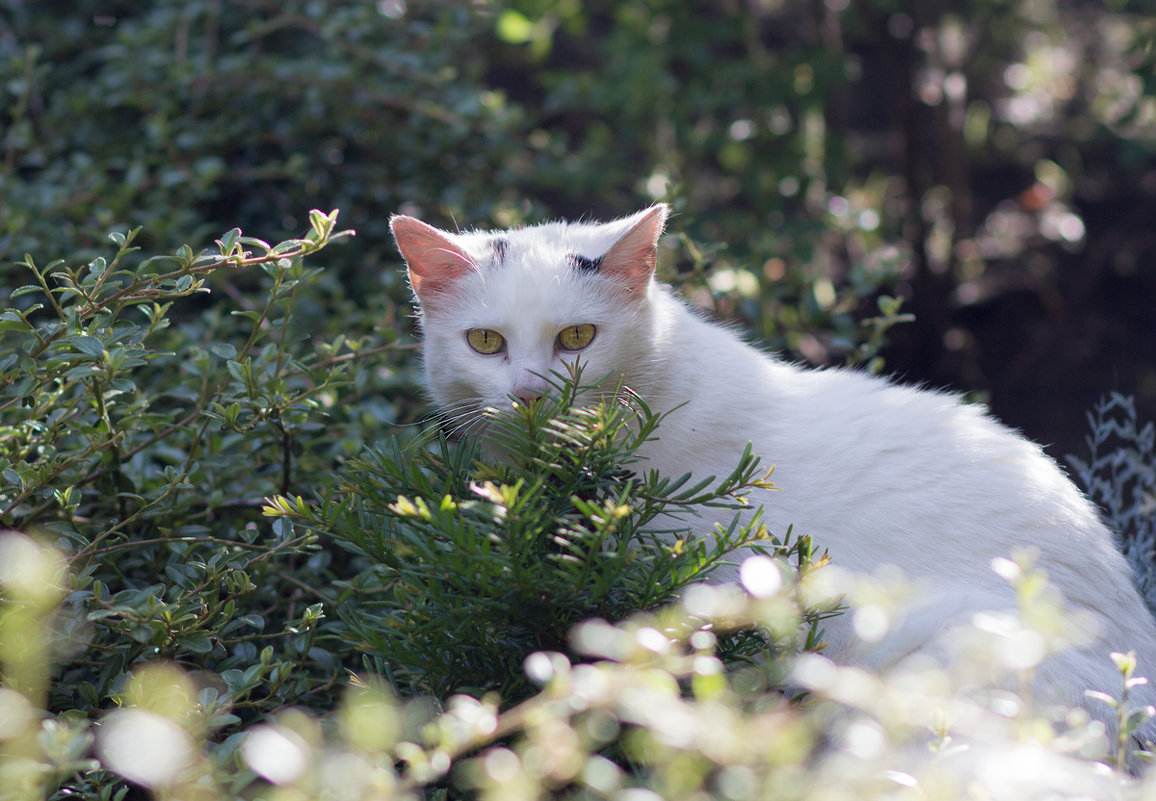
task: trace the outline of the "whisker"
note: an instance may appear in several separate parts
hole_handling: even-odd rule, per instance
[[[449,438],[456,439],[466,436],[470,436],[484,428],[485,423],[484,416],[486,405],[483,398],[475,396],[457,400],[439,408],[433,413],[441,427]]]
[[[470,258],[454,249],[446,248],[436,248],[435,251],[441,253],[452,256],[472,268],[477,268],[477,264]]]

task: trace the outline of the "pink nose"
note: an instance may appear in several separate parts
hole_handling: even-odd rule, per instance
[[[538,387],[524,386],[518,388],[513,394],[521,401],[528,403],[541,397],[544,393],[544,387]]]
[[[520,401],[527,403],[537,399],[547,392],[547,383],[543,377],[528,369],[522,369],[518,377],[513,394]]]

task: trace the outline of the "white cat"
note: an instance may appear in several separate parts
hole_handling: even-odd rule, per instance
[[[512,231],[446,233],[405,215],[391,219],[420,309],[426,380],[433,399],[449,416],[470,423],[486,408],[544,392],[544,377],[576,357],[586,366],[584,376],[617,376],[655,411],[674,410],[642,453],[650,466],[667,475],[729,475],[748,440],[774,471],[779,492],[759,498],[770,531],[809,533],[839,566],[864,573],[891,562],[929,591],[898,629],[868,653],[855,644],[846,615],[826,626],[833,659],[884,665],[916,652],[944,658],[949,651],[953,627],[967,624],[977,611],[1015,608],[1015,594],[990,565],[1020,545],[1039,549],[1037,562],[1073,609],[1089,613],[1097,628],[1092,645],[1055,656],[1039,667],[1035,689],[1038,700],[1085,706],[1112,727],[1108,708],[1085,699],[1084,689],[1117,690],[1121,680],[1108,652],[1136,650],[1142,672],[1156,668],[1156,625],[1137,592],[1129,568],[1093,507],[1041,449],[953,395],[907,387],[848,369],[811,370],[778,361],[688,308],[652,276],[668,207],[659,205],[606,224],[553,223]],[[1156,703],[1156,691],[1140,686],[1133,697],[1138,704]],[[710,534],[714,520],[702,519],[699,534]]]

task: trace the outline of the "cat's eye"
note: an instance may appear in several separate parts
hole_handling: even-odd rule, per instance
[[[575,351],[584,349],[593,341],[596,331],[595,326],[591,324],[580,324],[564,328],[557,336],[557,344],[562,350]]]
[[[480,354],[491,355],[500,352],[505,346],[504,338],[495,331],[487,329],[472,329],[467,332],[467,341],[471,348]]]

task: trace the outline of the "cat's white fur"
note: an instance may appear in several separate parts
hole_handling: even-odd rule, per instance
[[[1052,657],[1037,671],[1036,698],[1083,706],[1112,726],[1107,707],[1084,699],[1084,689],[1115,690],[1121,682],[1109,652],[1136,650],[1142,671],[1156,667],[1156,626],[1135,588],[1130,570],[1093,506],[1041,449],[954,395],[903,386],[850,369],[807,370],[769,356],[691,310],[653,277],[654,257],[667,212],[661,205],[610,223],[552,223],[513,231],[446,233],[407,217],[394,217],[393,228],[419,301],[428,388],[435,402],[450,415],[474,420],[482,409],[542,391],[542,377],[578,356],[587,376],[618,375],[656,411],[675,409],[643,453],[649,465],[668,475],[727,476],[748,441],[774,470],[778,492],[760,498],[769,529],[782,534],[791,525],[829,551],[836,565],[865,573],[892,562],[925,590],[897,631],[869,649],[855,642],[847,615],[827,623],[834,659],[884,665],[916,652],[946,659],[955,627],[968,623],[977,611],[1014,609],[1016,595],[990,565],[1022,545],[1039,550],[1037,563],[1073,607],[1094,623],[1089,646]],[[589,347],[575,354],[558,350],[554,341],[562,328],[593,323],[597,332]],[[486,356],[471,349],[464,332],[477,328],[498,331],[506,340],[506,351]],[[573,256],[604,260],[596,271],[576,269]],[[1139,703],[1156,703],[1156,692],[1139,686],[1135,698]],[[703,518],[698,533],[708,535],[715,521]]]

